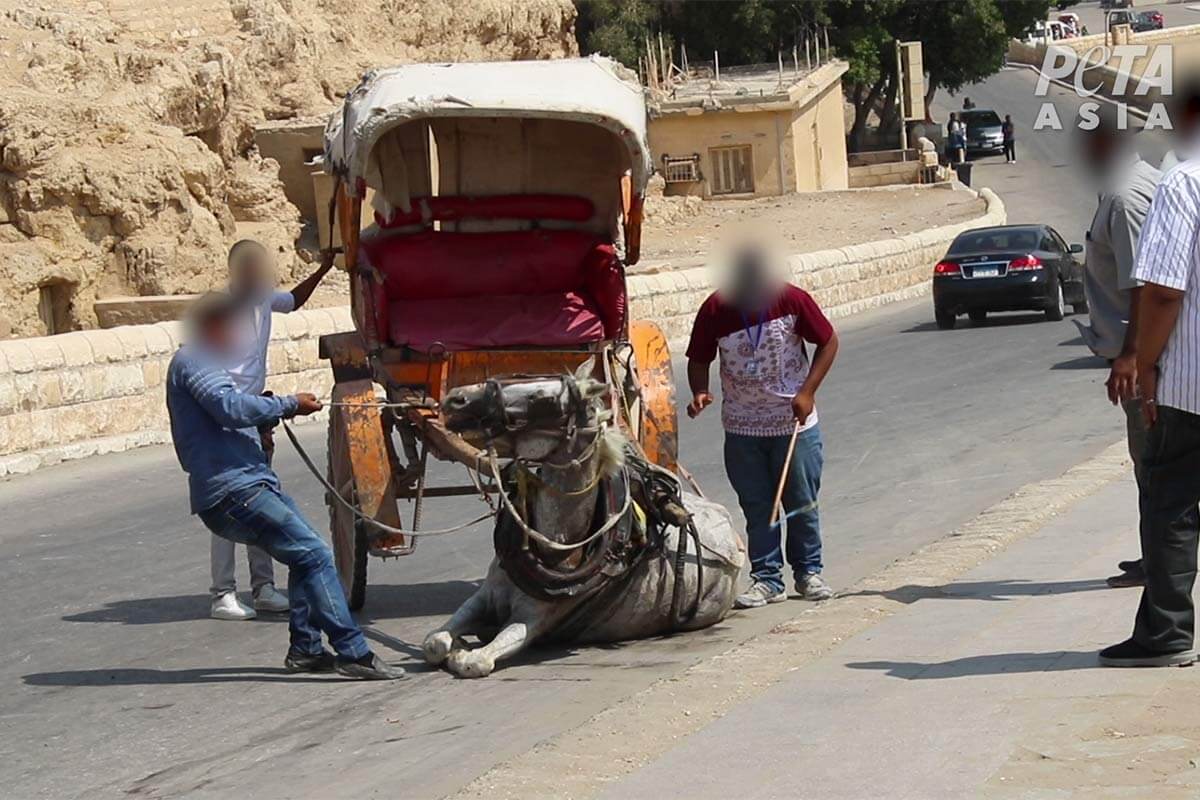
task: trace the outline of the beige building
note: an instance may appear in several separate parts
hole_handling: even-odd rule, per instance
[[[691,78],[651,102],[649,138],[655,165],[666,180],[666,194],[691,194],[705,197],[778,195],[787,193],[848,188],[841,78],[848,66],[837,60],[800,74],[773,64],[720,69],[720,80]]]

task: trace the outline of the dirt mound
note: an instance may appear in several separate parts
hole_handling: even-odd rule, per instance
[[[37,335],[46,332],[45,286],[57,286],[59,325],[93,327],[95,298],[123,294],[168,294],[201,290],[221,281],[224,249],[235,237],[240,222],[280,251],[282,278],[299,265],[294,243],[300,231],[300,214],[284,197],[274,160],[260,158],[252,146],[255,123],[328,113],[369,67],[414,61],[546,58],[575,54],[574,9],[569,0],[376,0],[317,0],[56,0],[52,3],[0,1],[0,337]]]

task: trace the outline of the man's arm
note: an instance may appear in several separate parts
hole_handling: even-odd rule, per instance
[[[299,413],[310,413],[311,402],[302,403],[300,396],[267,396],[246,394],[238,390],[227,372],[218,368],[195,364],[187,368],[182,378],[183,386],[204,410],[221,426],[228,429],[248,428],[278,422],[281,418],[294,416]]]
[[[711,362],[689,359],[687,369],[689,386],[694,397],[687,407],[687,412],[690,418],[695,418],[714,401],[709,388]]]
[[[293,298],[293,310],[299,310],[309,299],[323,278],[333,266],[336,253],[333,249],[321,250],[321,260],[318,269],[291,290]]]
[[[1117,290],[1129,291],[1130,301],[1127,325],[1121,351],[1112,364],[1106,384],[1108,398],[1114,405],[1134,398],[1137,392],[1136,341],[1140,296],[1140,286],[1134,277],[1136,262],[1135,258],[1137,235],[1135,224],[1123,199],[1118,198],[1113,201],[1109,224],[1108,237],[1117,269]],[[1136,226],[1139,230],[1144,220],[1138,219]]]
[[[1139,308],[1142,288],[1136,287],[1130,290],[1130,305],[1128,321],[1121,352],[1112,364],[1106,384],[1109,400],[1115,405],[1129,400],[1137,396],[1137,365],[1136,361],[1138,321],[1140,316]]]
[[[1157,364],[1175,326],[1182,303],[1184,291],[1147,282],[1140,291],[1136,348],[1136,367],[1140,392],[1147,422],[1152,425],[1156,421],[1157,411],[1155,404],[1157,385]]]
[[[793,410],[797,419],[802,422],[811,414],[815,405],[815,394],[832,366],[837,354],[839,346],[839,340],[836,332],[831,332],[830,336],[823,344],[816,346],[808,375],[792,401]]]

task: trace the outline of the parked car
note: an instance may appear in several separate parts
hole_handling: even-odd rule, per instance
[[[1002,121],[999,115],[993,110],[976,108],[960,112],[960,118],[966,127],[967,151],[970,153],[1002,151],[1003,147]]]
[[[1165,21],[1162,12],[1155,10],[1138,12],[1132,23],[1132,29],[1136,32],[1142,32],[1154,30],[1160,30],[1164,28]]]
[[[1128,8],[1131,4],[1132,0],[1101,0],[1100,4],[1100,8],[1104,9],[1121,8]]]
[[[1049,321],[1063,320],[1067,303],[1078,314],[1088,310],[1083,288],[1083,268],[1074,255],[1084,251],[1079,244],[1068,245],[1052,227],[1045,225],[1008,225],[964,231],[952,242],[944,258],[935,265],[932,285],[936,323],[939,329],[953,329],[958,315],[967,314],[973,323],[982,323],[990,312],[1030,310],[1042,310]]]

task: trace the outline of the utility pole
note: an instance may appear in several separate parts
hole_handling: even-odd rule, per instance
[[[905,85],[902,61],[902,49],[900,41],[896,39],[895,44],[896,76],[898,84],[897,88],[896,101],[898,105],[898,117],[900,125],[900,148],[902,152],[902,161],[907,160],[908,143],[905,107]]]

